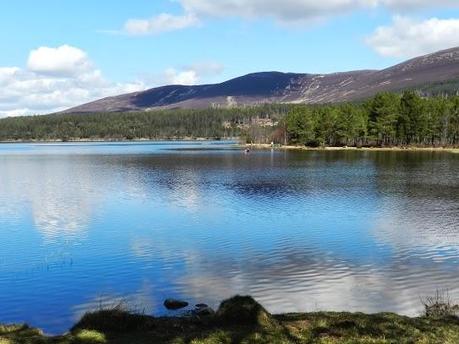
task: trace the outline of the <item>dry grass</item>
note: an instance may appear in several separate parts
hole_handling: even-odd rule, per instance
[[[439,318],[459,316],[459,304],[454,303],[450,296],[448,291],[437,290],[435,295],[420,299],[425,308],[425,315],[428,317]]]

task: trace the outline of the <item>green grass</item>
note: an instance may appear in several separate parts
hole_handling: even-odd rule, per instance
[[[239,297],[223,303],[215,316],[200,318],[193,317],[175,318],[155,318],[148,316],[131,314],[121,310],[103,311],[86,315],[68,334],[58,337],[46,337],[38,330],[23,326],[0,326],[0,344],[50,344],[54,343],[65,344],[99,344],[103,343],[124,344],[171,343],[184,344],[257,343],[325,343],[329,344],[340,343],[388,343],[459,343],[459,318],[453,316],[447,317],[427,317],[411,318],[389,313],[384,313],[371,315],[360,313],[335,313],[329,312],[271,315],[260,305],[250,298]]]

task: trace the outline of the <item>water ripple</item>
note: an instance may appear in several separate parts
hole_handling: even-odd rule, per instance
[[[176,297],[217,306],[219,301],[235,294],[252,294],[272,312],[339,310],[374,312],[393,311],[415,316],[423,309],[418,298],[435,293],[436,289],[448,289],[451,296],[459,298],[459,183],[456,173],[459,167],[459,155],[382,152],[252,152],[248,156],[228,145],[184,144],[98,145],[44,145],[3,146],[0,155],[0,297],[0,322],[28,322],[49,332],[63,332],[86,311],[123,302],[155,314],[168,314],[161,305],[166,297]]]

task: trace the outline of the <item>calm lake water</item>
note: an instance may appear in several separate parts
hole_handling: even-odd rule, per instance
[[[133,308],[153,314],[165,314],[161,303],[169,296],[197,303],[204,302],[216,307],[221,300],[239,293],[252,295],[272,312],[335,310],[374,312],[389,311],[417,316],[422,310],[420,297],[434,294],[437,289],[448,289],[452,297],[459,298],[459,154],[425,152],[304,152],[256,151],[245,154],[228,143],[209,142],[102,144],[0,144],[0,322],[26,322],[53,334],[65,331],[86,311],[123,300]]]

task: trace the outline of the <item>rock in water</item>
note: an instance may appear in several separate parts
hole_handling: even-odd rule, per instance
[[[205,308],[210,307],[206,304],[202,303],[198,304],[196,304],[195,307],[198,308]]]
[[[210,307],[207,306],[203,307],[196,307],[196,310],[195,308],[194,313],[195,315],[204,317],[207,316],[211,316],[215,315],[215,311]]]
[[[166,309],[171,310],[176,310],[184,308],[188,306],[189,304],[188,302],[174,299],[167,299],[164,301],[164,305]]]

